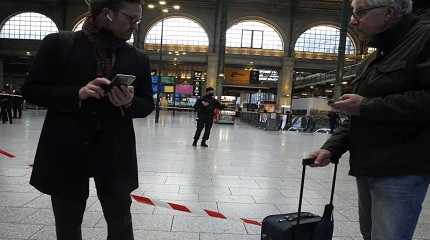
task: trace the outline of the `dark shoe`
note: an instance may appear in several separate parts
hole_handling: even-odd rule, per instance
[[[197,145],[197,141],[195,139],[192,144],[193,147],[196,147]]]
[[[202,147],[208,147],[208,146],[205,141],[202,141],[201,144]]]

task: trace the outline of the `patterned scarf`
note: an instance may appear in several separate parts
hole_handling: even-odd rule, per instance
[[[94,45],[95,49],[97,65],[97,77],[104,77],[108,79],[112,79],[112,72],[116,51],[119,48],[126,45],[126,42],[117,38],[110,32],[104,29],[98,27],[95,23],[95,16],[88,16],[84,24],[82,29],[84,33],[88,38],[90,42]]]

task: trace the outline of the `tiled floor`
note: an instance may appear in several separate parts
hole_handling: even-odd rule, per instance
[[[139,162],[140,187],[136,193],[163,200],[185,204],[195,209],[205,208],[219,211],[227,215],[251,218],[259,220],[268,215],[296,211],[301,170],[299,161],[304,154],[320,146],[328,136],[324,134],[310,135],[295,133],[264,131],[239,122],[235,125],[214,125],[209,148],[191,147],[195,124],[190,113],[178,113],[173,119],[170,113],[162,113],[160,124],[155,126],[153,116],[146,119],[135,120]],[[45,240],[55,239],[54,221],[48,196],[40,194],[28,184],[32,161],[43,121],[44,111],[25,111],[24,118],[11,125],[0,125],[0,147],[18,155],[16,159],[8,159],[0,157],[0,240],[22,239]],[[260,227],[231,220],[219,220],[211,219],[199,213],[189,214],[133,203],[132,209],[136,240],[259,240]],[[356,188],[352,177],[348,176],[348,161],[342,161],[339,172],[335,203],[335,240],[361,240],[358,225]],[[323,169],[309,169],[304,198],[304,210],[321,213],[323,205],[328,201],[332,168],[328,167]],[[106,239],[106,224],[92,183],[83,225],[84,239],[97,240]],[[416,233],[416,239],[430,239],[430,197],[427,197]]]

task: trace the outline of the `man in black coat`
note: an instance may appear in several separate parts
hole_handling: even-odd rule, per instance
[[[12,95],[8,94],[4,91],[0,96],[0,114],[2,121],[3,124],[7,122],[8,120],[11,125],[13,123],[12,116],[12,111],[13,99]]]
[[[23,101],[23,97],[22,97],[20,92],[19,91],[15,91],[12,99],[13,101],[13,107],[12,105],[13,113],[13,118],[17,118],[21,119],[22,115],[22,109]]]
[[[197,128],[194,137],[193,146],[197,146],[197,143],[200,137],[202,130],[205,129],[201,144],[202,147],[208,147],[206,141],[209,139],[210,133],[213,123],[214,109],[221,109],[221,103],[214,98],[214,89],[211,87],[206,88],[206,89],[206,95],[198,100],[197,101],[194,107],[197,112]]]
[[[34,62],[28,79],[22,89],[23,95],[27,101],[48,108],[37,150],[30,183],[40,191],[51,196],[56,225],[57,239],[65,240],[81,240],[81,225],[86,203],[89,193],[89,178],[93,177],[108,229],[108,240],[133,240],[133,233],[130,209],[131,203],[130,193],[138,187],[138,173],[134,127],[132,119],[145,117],[151,113],[154,107],[150,74],[149,60],[142,52],[126,43],[142,18],[142,7],[139,0],[92,0],[89,14],[82,30],[75,33],[60,33],[48,35],[43,41]],[[116,85],[111,89],[106,88],[116,74],[134,75],[136,78],[132,86]]]
[[[356,177],[358,192],[360,229],[365,240],[411,240],[413,235],[430,182],[430,162],[428,158],[428,141],[430,134],[430,22],[421,20],[412,15],[412,0],[383,1],[367,0],[352,0],[353,14],[351,18],[351,24],[363,38],[370,40],[370,45],[378,49],[361,66],[353,83],[353,94],[345,94],[331,106],[336,110],[351,115],[349,126],[343,126],[316,152],[311,155],[316,158],[314,166],[326,166],[332,157],[336,158],[345,152],[350,151],[350,174]]]

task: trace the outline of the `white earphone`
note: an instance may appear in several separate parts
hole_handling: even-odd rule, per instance
[[[113,22],[112,18],[108,15],[106,15],[106,18],[111,22]]]

